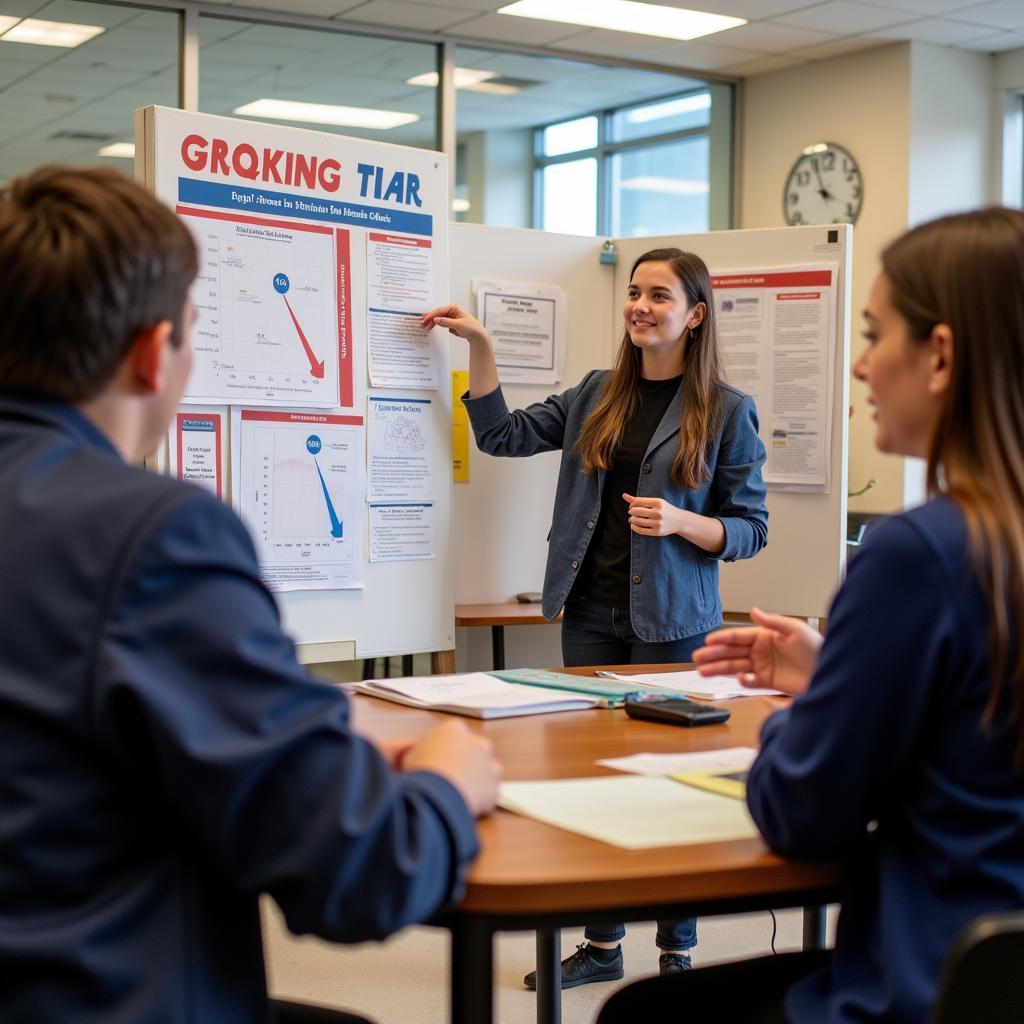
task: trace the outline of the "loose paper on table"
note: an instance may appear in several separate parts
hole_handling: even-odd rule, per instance
[[[555,285],[480,280],[472,282],[476,298],[478,317],[491,334],[499,377],[502,383],[556,383],[564,376],[567,299],[565,292]]]
[[[232,492],[234,508],[247,524],[254,537],[260,561],[261,578],[272,591],[359,588],[363,586],[362,529],[364,427],[362,417],[323,413],[235,408],[232,412]]]
[[[433,504],[395,503],[370,503],[369,508],[369,558],[371,562],[413,561],[435,558]]]
[[[716,795],[667,779],[631,775],[533,782],[505,782],[500,787],[499,806],[560,828],[627,849],[644,849],[662,846],[716,842],[756,837],[758,832],[743,802]]]
[[[420,329],[418,317],[434,306],[432,291],[433,259],[431,240],[371,231],[367,238],[367,321],[370,379],[373,386],[436,390],[438,386],[434,331]]]
[[[713,676],[705,677],[695,670],[663,673],[626,674],[599,670],[598,675],[630,683],[647,684],[662,689],[679,691],[689,696],[713,700],[722,700],[742,697],[763,696],[784,696],[784,692],[774,689],[745,687],[733,676]]]
[[[597,764],[627,773],[663,777],[686,772],[707,771],[737,771],[749,769],[757,754],[754,748],[738,747],[686,753],[643,753],[623,757],[598,760]]]
[[[430,399],[370,397],[367,410],[368,472],[368,500],[373,501],[409,501],[428,502],[433,499],[434,434],[431,428],[432,404]]]
[[[719,336],[728,383],[753,396],[759,413],[761,435],[768,451],[763,473],[766,483],[780,489],[829,491],[837,265],[823,265],[722,272],[712,274]]]

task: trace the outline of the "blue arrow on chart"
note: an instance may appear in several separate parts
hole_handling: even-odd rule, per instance
[[[336,512],[328,489],[316,457],[322,446],[320,438],[316,435],[311,435],[307,438],[306,445],[307,449],[314,458],[314,462],[321,485],[332,527],[331,536],[337,538],[343,538],[343,525]]]

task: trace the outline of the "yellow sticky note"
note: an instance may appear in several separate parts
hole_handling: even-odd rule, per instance
[[[454,482],[469,482],[469,425],[468,414],[460,397],[469,387],[469,370],[452,370],[452,432],[453,478]]]

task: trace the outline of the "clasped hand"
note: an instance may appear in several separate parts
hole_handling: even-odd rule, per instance
[[[640,535],[656,537],[675,535],[682,535],[685,522],[686,512],[661,498],[638,497],[623,493],[622,498],[629,504],[628,520],[631,530]]]

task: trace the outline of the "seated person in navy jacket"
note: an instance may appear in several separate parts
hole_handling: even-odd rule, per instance
[[[230,509],[200,489],[131,466],[159,444],[181,397],[191,363],[189,288],[198,266],[192,237],[171,211],[114,171],[43,168],[0,191],[0,774],[0,1017],[6,1024],[190,1022],[234,1024],[305,1019],[302,1007],[272,1008],[266,993],[257,897],[269,892],[293,930],[344,942],[380,938],[458,899],[466,869],[478,850],[473,817],[494,809],[497,772],[488,744],[452,720],[414,744],[380,748],[352,731],[345,694],[308,678],[280,626],[273,598],[261,585],[251,538]]]
[[[834,951],[787,954],[714,967],[630,986],[611,997],[598,1024],[702,1017],[761,1024],[925,1024],[930,1016],[944,962],[959,932],[977,916],[1024,909],[1024,465],[1021,444],[1024,397],[1024,212],[996,208],[947,217],[917,227],[887,247],[865,311],[867,344],[853,370],[867,386],[880,451],[927,459],[930,501],[872,527],[832,605],[825,640],[801,621],[754,611],[754,628],[714,632],[694,655],[703,673],[734,673],[746,684],[777,687],[795,695],[792,705],[767,718],[746,791],[748,808],[771,849],[794,860],[842,859],[847,865]]]

